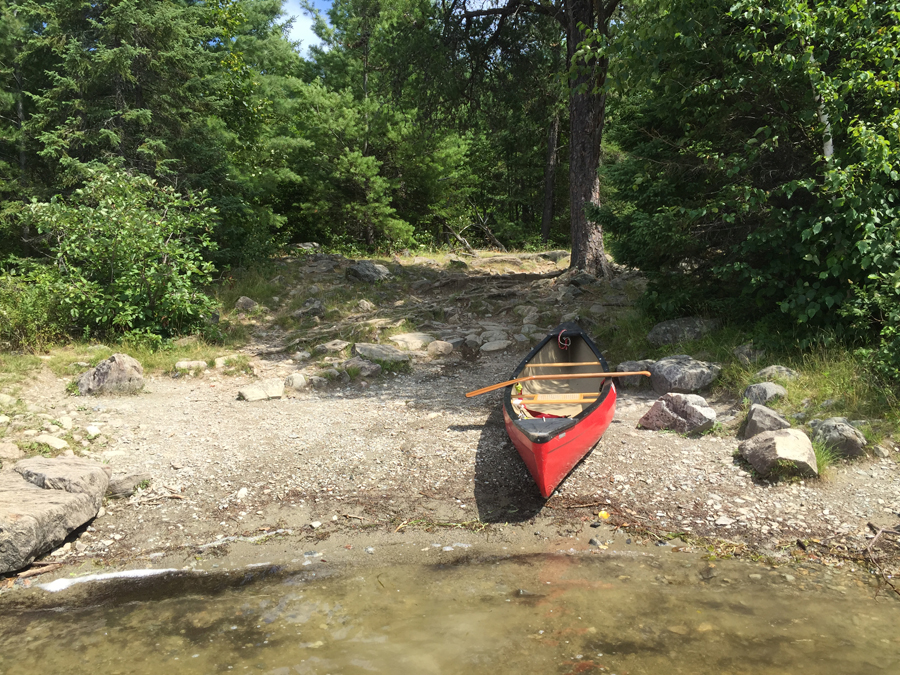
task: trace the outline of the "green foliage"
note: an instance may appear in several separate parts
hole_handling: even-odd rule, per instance
[[[199,196],[178,194],[171,188],[159,186],[149,178],[108,169],[93,170],[84,188],[75,191],[69,199],[54,197],[48,202],[31,202],[23,218],[47,239],[54,265],[46,267],[36,281],[42,292],[52,296],[72,324],[91,334],[120,333],[135,341],[192,331],[204,322],[204,316],[212,310],[212,302],[199,288],[211,280],[212,265],[202,259],[202,252],[211,246],[209,234],[215,214]]]
[[[0,348],[37,352],[56,342],[66,334],[69,325],[60,309],[59,300],[52,291],[48,279],[48,275],[40,270],[20,275],[10,273],[0,277]]]
[[[739,307],[743,319],[780,309],[788,320],[812,328],[826,326],[843,331],[848,323],[841,312],[856,288],[865,288],[856,305],[863,314],[881,281],[871,275],[893,275],[900,260],[895,247],[898,218],[896,191],[900,181],[900,151],[895,140],[900,119],[900,61],[896,57],[899,3],[791,3],[660,0],[642,6],[620,46],[618,81],[627,87],[615,102],[614,138],[624,152],[605,169],[602,182],[611,201],[596,217],[612,234],[612,250],[621,261],[641,268],[650,275],[650,307],[663,316],[706,308],[722,312]]]

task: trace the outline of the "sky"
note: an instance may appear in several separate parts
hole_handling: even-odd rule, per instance
[[[301,49],[301,54],[306,56],[308,47],[314,44],[319,44],[319,41],[312,31],[313,22],[302,10],[299,0],[285,0],[283,6],[283,10],[286,17],[295,17],[293,26],[290,35],[290,39],[302,42]],[[313,0],[313,5],[323,13],[330,7],[330,0]]]

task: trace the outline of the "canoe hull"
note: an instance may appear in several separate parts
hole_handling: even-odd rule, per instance
[[[577,408],[568,417],[545,420],[536,419],[520,420],[512,405],[513,388],[508,386],[504,391],[503,413],[507,433],[535,481],[543,497],[548,498],[563,480],[597,443],[609,426],[614,416],[617,394],[612,378],[604,378],[594,390],[593,402],[584,404],[580,414]],[[561,335],[577,340],[580,357],[573,359],[579,362],[596,358],[599,372],[608,371],[608,367],[599,350],[588,335],[576,324],[562,324],[555,329],[534,348],[517,367],[511,379],[521,376],[530,363],[550,354],[553,360],[558,358],[563,362],[573,357],[568,353],[576,351],[575,347],[565,354],[555,351]],[[579,380],[581,384],[591,380]]]
[[[530,472],[544,498],[548,498],[560,483],[597,443],[612,421],[615,410],[616,392],[613,384],[604,403],[573,427],[547,442],[541,443],[534,442],[518,428],[504,405],[504,417],[507,433]]]

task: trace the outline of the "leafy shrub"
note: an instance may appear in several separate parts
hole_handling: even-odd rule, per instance
[[[45,290],[78,328],[85,332],[171,335],[190,331],[203,324],[203,317],[213,309],[213,302],[199,289],[211,280],[213,266],[202,258],[202,252],[213,248],[209,237],[216,212],[205,204],[205,198],[177,193],[171,188],[159,186],[150,178],[104,167],[92,171],[82,189],[76,190],[68,200],[57,195],[48,202],[33,202],[26,208],[25,219],[45,236],[52,253],[53,263],[40,278]]]
[[[59,305],[48,284],[41,282],[42,278],[39,274],[19,275],[8,274],[0,278],[0,347],[15,350],[38,351],[61,338],[67,332],[59,311]]]

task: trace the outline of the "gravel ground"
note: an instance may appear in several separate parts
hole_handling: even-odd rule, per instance
[[[590,549],[616,542],[616,535],[649,541],[679,533],[677,544],[696,546],[713,539],[735,551],[783,555],[803,539],[808,556],[864,549],[878,527],[896,527],[900,503],[900,473],[896,459],[866,459],[834,466],[826,479],[786,483],[759,481],[734,456],[739,441],[731,434],[690,437],[637,429],[637,422],[657,397],[646,393],[620,392],[615,420],[600,443],[545,503],[504,431],[498,392],[467,400],[463,393],[506,378],[527,351],[525,345],[469,362],[456,353],[435,361],[418,352],[411,372],[305,391],[277,400],[249,403],[237,400],[237,389],[260,378],[284,377],[303,366],[261,339],[244,350],[253,356],[254,376],[227,376],[214,369],[195,377],[150,376],[144,393],[133,397],[80,399],[65,395],[66,382],[45,371],[26,385],[21,396],[37,408],[71,417],[76,430],[94,424],[104,434],[81,452],[108,463],[115,474],[150,474],[150,485],[129,498],[109,501],[102,515],[49,558],[74,564],[89,562],[133,566],[164,564],[194,565],[214,554],[235,562],[287,557],[328,543],[335,556],[414,542],[424,544],[423,555],[452,544],[511,546],[529,550]],[[709,400],[726,420],[738,411],[736,400]],[[446,331],[465,334],[467,316]],[[612,517],[599,528],[596,515],[602,508]],[[270,342],[279,331],[258,332]]]

